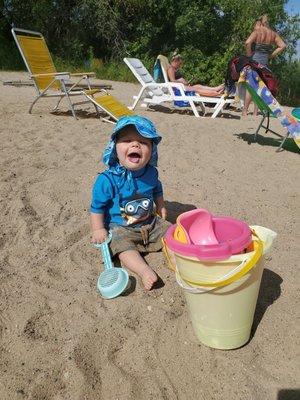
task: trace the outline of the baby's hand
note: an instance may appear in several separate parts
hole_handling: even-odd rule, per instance
[[[108,231],[104,228],[99,228],[101,229],[94,230],[92,233],[91,243],[96,244],[104,242],[107,239],[108,235]]]
[[[167,217],[167,210],[164,206],[162,207],[158,210],[157,211],[159,215],[160,215],[162,219],[166,219]]]

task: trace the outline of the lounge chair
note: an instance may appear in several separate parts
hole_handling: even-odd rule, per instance
[[[204,115],[206,112],[204,103],[208,103],[215,104],[214,108],[214,111],[211,117],[211,118],[215,118],[222,110],[225,105],[227,104],[231,104],[235,102],[235,99],[229,98],[227,98],[225,94],[215,97],[217,96],[212,96],[208,93],[210,92],[203,91],[203,94],[200,95],[198,94],[199,99],[201,99],[203,104],[204,110]],[[160,54],[157,58],[157,62],[160,62],[160,65],[163,77],[165,82],[169,82],[168,73],[167,75],[167,70],[170,65],[170,64],[167,57]]]
[[[127,115],[134,115],[133,111],[128,108],[117,99],[106,91],[102,89],[96,96],[91,96],[86,93],[86,97],[98,108],[108,114],[108,117],[102,117],[102,120],[107,122],[114,123],[121,117]]]
[[[294,117],[285,113],[284,112],[281,106],[269,90],[256,71],[252,70],[250,67],[246,67],[242,70],[238,84],[240,85],[244,85],[251,95],[254,102],[258,107],[262,114],[262,118],[255,133],[254,138],[256,141],[259,130],[262,128],[266,129],[265,134],[269,131],[283,139],[280,144],[276,152],[281,151],[287,138],[291,136],[300,148],[300,122]],[[284,137],[278,133],[269,128],[270,116],[278,118],[283,126],[288,130]],[[266,118],[267,120],[267,125],[263,125]]]
[[[100,89],[92,89],[89,78],[96,74],[89,72],[79,73],[57,72],[43,35],[41,33],[17,28],[13,28],[12,33],[27,69],[37,91],[37,95],[30,107],[29,112],[30,114],[33,107],[38,100],[44,97],[59,97],[58,101],[53,111],[58,109],[59,104],[63,98],[67,98],[70,109],[74,117],[76,117],[74,106],[86,103],[90,101],[86,96],[93,97]],[[78,84],[83,81],[87,83],[88,90],[84,90],[77,88]],[[73,103],[70,98],[74,96],[81,96],[84,101]],[[78,78],[77,82],[67,87],[71,77]]]
[[[141,99],[143,101],[142,106],[157,105],[167,102],[173,104],[174,101],[183,101],[188,103],[196,117],[200,117],[196,105],[198,103],[204,112],[203,100],[197,96],[187,96],[184,91],[184,86],[180,83],[175,83],[171,82],[165,83],[156,83],[151,75],[140,60],[135,58],[124,58],[124,61],[142,86],[140,91],[136,97],[135,95],[133,105],[130,107],[133,111]],[[180,92],[180,96],[175,96],[173,88],[177,88]]]

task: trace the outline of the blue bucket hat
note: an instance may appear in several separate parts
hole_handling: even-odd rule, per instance
[[[129,116],[125,116],[120,118],[116,124],[114,128],[109,142],[103,153],[103,163],[108,166],[114,165],[118,160],[116,150],[116,142],[118,133],[126,126],[133,125],[136,129],[139,134],[144,137],[152,140],[152,154],[150,159],[149,164],[153,166],[157,166],[157,144],[161,141],[162,137],[158,134],[154,125],[150,120],[144,117],[137,115],[131,115]]]

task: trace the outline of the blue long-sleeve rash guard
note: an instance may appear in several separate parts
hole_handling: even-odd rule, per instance
[[[129,179],[127,174],[117,174],[109,169],[100,174],[97,178],[94,185],[92,193],[92,200],[90,210],[92,213],[105,214],[105,224],[108,228],[109,224],[128,225],[127,221],[123,214],[124,207],[132,202],[134,204],[133,200],[144,199],[150,199],[149,210],[153,205],[153,201],[162,196],[163,192],[162,185],[158,178],[158,172],[155,167],[148,165],[140,170],[131,172]],[[147,200],[146,203],[142,201],[141,206],[137,206],[141,212],[144,205],[147,204]],[[132,204],[131,209],[135,208]]]

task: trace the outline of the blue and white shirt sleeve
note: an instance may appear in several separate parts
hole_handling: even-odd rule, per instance
[[[107,212],[107,207],[108,203],[112,200],[113,196],[113,189],[111,184],[107,178],[102,174],[100,174],[97,178],[94,185],[92,192],[92,199],[90,208],[90,212],[98,214],[103,214]]]

